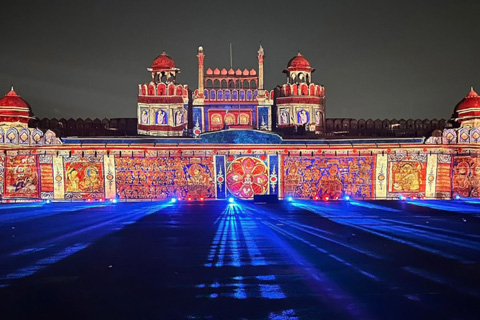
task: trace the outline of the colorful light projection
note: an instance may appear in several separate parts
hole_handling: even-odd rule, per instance
[[[138,199],[162,199],[174,197],[185,198],[189,197],[196,198],[215,198],[215,188],[213,162],[213,157],[195,157],[135,158],[118,157],[115,159],[116,171],[116,179],[117,195],[119,198]]]
[[[65,175],[65,199],[95,199],[104,198],[103,160],[103,157],[98,157],[88,156],[86,157],[76,156],[66,157],[64,163]]]
[[[39,196],[37,164],[37,157],[33,155],[23,155],[19,156],[6,156],[5,175],[5,188],[4,197],[19,198],[38,198]]]
[[[266,193],[268,189],[268,168],[262,160],[254,157],[240,157],[235,159],[230,163],[226,173],[226,183],[228,191],[236,197],[244,199],[251,199],[255,195],[262,195]]]
[[[480,195],[480,159],[476,156],[458,156],[454,157],[453,166],[452,180],[453,194],[462,197],[474,197],[478,198]]]
[[[372,157],[368,156],[356,157],[309,157],[287,156],[283,158],[283,175],[282,180],[283,196],[291,196],[295,198],[314,199],[317,197],[322,198],[336,199],[344,195],[348,195],[355,198],[370,198],[373,194],[372,186],[373,164]]]
[[[415,196],[421,196],[425,194],[425,189],[427,158],[426,154],[407,155],[403,153],[401,154],[392,154],[388,156],[389,180],[388,189],[389,197],[397,197],[401,194],[415,194]]]
[[[40,179],[41,191],[40,189],[42,199],[52,199],[54,196],[54,191],[53,168],[53,159],[52,155],[40,155],[39,158],[40,175]]]

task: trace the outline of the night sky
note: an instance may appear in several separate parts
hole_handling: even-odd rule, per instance
[[[37,117],[75,118],[136,117],[137,85],[151,80],[146,69],[164,49],[175,61],[181,73],[177,78],[178,83],[188,84],[191,89],[197,89],[197,49],[200,44],[205,48],[205,67],[230,67],[229,42],[233,47],[233,68],[257,68],[257,52],[260,42],[265,50],[265,88],[269,90],[285,82],[284,70],[288,61],[300,51],[316,70],[312,81],[326,86],[327,118],[339,117],[383,119],[450,118],[455,106],[468,92],[472,85],[480,94],[480,1],[339,1],[225,1],[90,1],[3,1],[0,10],[0,95],[6,94],[12,86],[31,105]]]

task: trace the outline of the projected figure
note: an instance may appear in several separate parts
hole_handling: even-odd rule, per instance
[[[309,121],[309,116],[307,111],[303,109],[297,113],[297,122],[302,125],[308,123]]]
[[[72,168],[67,171],[67,177],[68,181],[66,191],[69,192],[80,192],[79,187],[79,182],[78,171],[74,168]]]
[[[184,123],[184,112],[182,111],[177,111],[176,114],[175,118],[176,126],[180,125]]]
[[[159,110],[157,113],[156,123],[159,124],[167,124],[167,115],[165,111],[163,110]]]
[[[289,115],[287,110],[286,109],[282,109],[281,112],[280,119],[280,123],[281,125],[285,125],[289,123]]]
[[[148,112],[147,110],[143,110],[141,116],[141,120],[142,124],[147,124],[149,123],[148,119],[149,121],[148,116]]]
[[[420,172],[420,165],[415,166],[414,164],[410,163],[405,163],[398,168],[394,175],[394,180],[393,187],[394,191],[403,192],[416,192],[420,190],[421,181]]]
[[[101,182],[98,169],[94,166],[88,166],[85,170],[84,180],[82,184],[83,188],[85,191],[96,192],[101,191]]]

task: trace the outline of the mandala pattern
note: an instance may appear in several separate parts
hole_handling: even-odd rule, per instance
[[[260,195],[265,194],[268,189],[268,170],[265,164],[261,160],[254,157],[241,157],[234,160],[229,166],[226,173],[226,185],[231,194],[239,198],[246,199],[253,198],[254,195]]]

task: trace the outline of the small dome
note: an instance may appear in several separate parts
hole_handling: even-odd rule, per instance
[[[456,105],[454,113],[454,117],[460,122],[467,119],[476,118],[480,118],[480,96],[474,91],[473,86],[467,96],[463,99]]]
[[[169,56],[164,52],[156,58],[154,60],[151,67],[154,70],[174,69],[176,68],[175,61]]]
[[[287,69],[283,71],[285,72],[296,71],[308,71],[313,72],[314,70],[310,65],[309,61],[299,52],[299,53],[288,62]]]
[[[287,66],[288,68],[292,67],[296,68],[298,67],[305,68],[310,67],[310,64],[308,60],[299,52],[298,54],[289,61]]]
[[[5,122],[18,122],[27,123],[33,116],[30,105],[24,100],[19,96],[16,93],[12,87],[9,93],[6,94],[0,101],[0,121]]]

